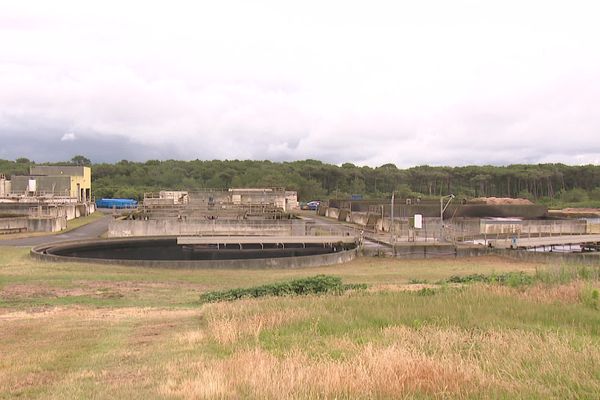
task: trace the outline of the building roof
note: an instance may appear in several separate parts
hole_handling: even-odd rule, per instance
[[[46,176],[53,175],[80,176],[84,176],[85,169],[90,167],[78,166],[30,166],[30,175],[35,175]]]

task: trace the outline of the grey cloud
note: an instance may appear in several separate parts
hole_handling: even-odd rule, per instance
[[[140,20],[134,6],[112,4],[129,10],[115,14],[109,6],[90,14],[84,6],[76,6],[69,15],[61,12],[70,5],[59,0],[35,12],[24,6],[0,10],[0,38],[5,38],[0,66],[0,158],[25,157],[51,162],[83,154],[96,161],[163,159],[269,159],[280,161],[312,158],[334,163],[420,165],[502,164],[528,162],[597,162],[600,158],[600,51],[594,39],[600,35],[592,10],[573,19],[578,26],[557,27],[550,19],[537,20],[538,7],[510,4],[495,12],[438,1],[439,16],[420,3],[392,2],[381,9],[359,8],[340,2],[345,11],[345,23],[337,22],[335,5],[317,17],[310,8],[269,7],[264,15],[248,5],[238,5],[246,11],[233,17],[227,4],[215,3],[199,12],[182,8],[151,8]],[[557,17],[576,11],[547,6],[545,11]],[[234,18],[235,24],[224,24],[224,16]],[[536,32],[532,32],[529,21],[536,19]],[[544,50],[537,52],[531,50],[533,44]],[[479,16],[491,23],[478,24]]]
[[[61,131],[38,130],[34,132],[19,132],[0,129],[1,144],[0,149],[0,158],[7,159],[15,159],[19,157],[25,157],[38,162],[47,162],[68,161],[75,155],[81,154],[86,156],[94,162],[114,162],[124,159],[132,161],[144,161],[150,159],[163,159],[170,158],[174,152],[167,147],[153,147],[134,142],[125,135],[78,135],[77,140],[64,141],[60,140],[63,134]]]

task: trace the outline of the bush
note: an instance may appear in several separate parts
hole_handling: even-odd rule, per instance
[[[533,201],[535,200],[535,196],[527,190],[521,190],[517,195],[518,198],[522,198],[527,199]]]
[[[593,200],[600,200],[600,187],[598,187],[590,191],[589,198]]]
[[[222,291],[208,292],[201,295],[200,300],[204,302],[230,301],[245,298],[255,298],[267,296],[283,296],[333,293],[340,294],[348,290],[366,289],[367,284],[342,284],[341,278],[333,276],[321,275],[317,276],[293,280],[286,282],[277,283],[247,288],[239,288]]]
[[[562,201],[567,202],[583,202],[588,200],[588,193],[583,189],[577,188],[575,188],[570,190],[561,192],[560,196]]]

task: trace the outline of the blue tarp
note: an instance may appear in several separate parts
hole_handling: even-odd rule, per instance
[[[138,203],[136,200],[132,199],[110,198],[104,198],[96,201],[96,206],[99,208],[115,208],[119,209],[124,208],[133,208],[137,207]]]

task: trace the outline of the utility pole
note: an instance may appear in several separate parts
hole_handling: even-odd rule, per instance
[[[395,232],[394,225],[394,201],[395,193],[396,192],[392,191],[391,202],[390,221],[390,242],[393,247],[394,243],[394,230]]]
[[[444,221],[443,216],[444,212],[447,208],[452,200],[452,199],[456,198],[454,194],[449,194],[451,195],[443,196],[440,199],[440,237],[439,242],[443,241],[444,225]],[[445,199],[448,198],[448,200],[445,205],[444,203],[444,199]]]

